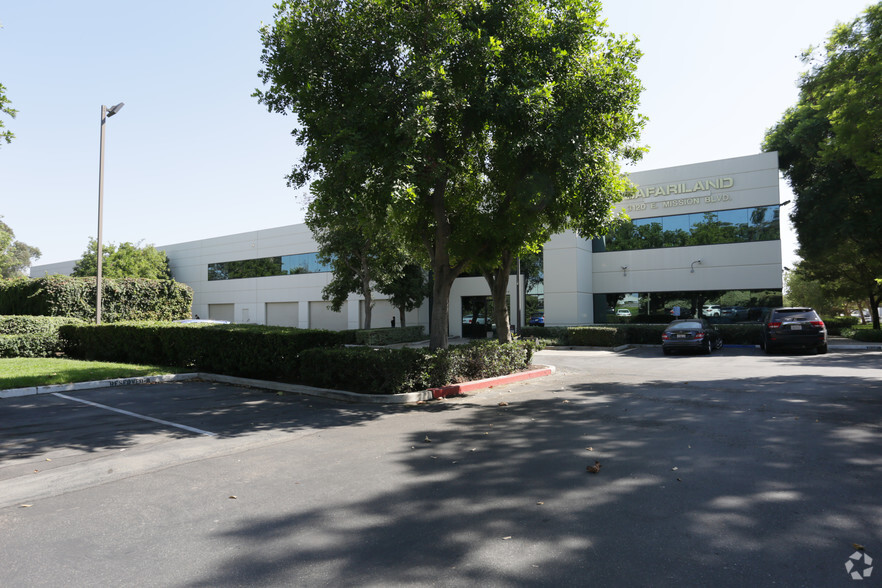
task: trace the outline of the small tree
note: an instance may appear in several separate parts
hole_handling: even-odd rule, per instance
[[[399,310],[400,326],[405,328],[406,324],[405,313],[420,307],[430,293],[430,286],[425,272],[422,267],[413,263],[407,263],[392,275],[387,275],[384,282],[377,285],[378,291],[389,296],[390,304]]]
[[[41,256],[40,250],[15,239],[14,231],[4,222],[0,220],[0,277],[7,278],[26,276],[27,272],[33,261]]]
[[[103,246],[102,276],[108,278],[142,278],[168,280],[172,277],[167,256],[164,251],[157,250],[153,245],[139,246],[128,241],[117,246],[111,243]],[[72,275],[76,277],[91,277],[97,275],[97,241],[91,238],[86,250],[76,263]]]

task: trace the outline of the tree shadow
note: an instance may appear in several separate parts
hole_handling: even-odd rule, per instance
[[[878,490],[882,485],[882,391],[878,382],[856,383],[853,378],[822,378],[827,394],[811,393],[796,378],[752,378],[718,390],[668,382],[571,386],[540,399],[504,406],[472,406],[439,415],[437,429],[412,434],[389,459],[404,469],[406,482],[392,492],[365,494],[359,479],[350,479],[343,464],[339,473],[340,497],[306,505],[280,495],[275,514],[243,520],[235,529],[218,532],[211,540],[239,545],[239,552],[192,586],[249,584],[352,585],[682,585],[743,586],[746,582],[825,586],[844,579],[842,566],[853,551],[852,542],[882,545],[882,512]],[[600,460],[602,471],[592,476],[585,468]]]
[[[319,430],[362,425],[390,413],[414,411],[440,411],[454,409],[455,405],[440,403],[411,406],[377,405],[339,402],[313,397],[207,382],[175,382],[144,385],[125,386],[65,393],[65,395],[198,430],[194,431],[152,421],[59,397],[52,394],[5,399],[0,402],[0,461],[7,465],[13,460],[24,460],[57,451],[89,453],[130,448],[142,442],[145,435],[160,435],[173,439],[189,438],[200,435],[199,431],[209,432],[221,439],[239,437],[267,431],[284,432]]]

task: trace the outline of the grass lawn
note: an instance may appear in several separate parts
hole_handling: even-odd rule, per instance
[[[85,361],[51,358],[2,358],[0,362],[0,389],[7,389],[108,379],[167,374],[182,371],[177,369],[158,366]]]

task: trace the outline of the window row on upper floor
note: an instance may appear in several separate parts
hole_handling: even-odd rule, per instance
[[[213,263],[208,265],[208,281],[250,278],[311,273],[330,272],[331,268],[329,264],[324,264],[318,261],[318,252],[279,256],[255,259]]]
[[[780,205],[767,206],[626,220],[617,224],[609,234],[593,239],[593,252],[637,250],[641,249],[734,243],[780,239]]]

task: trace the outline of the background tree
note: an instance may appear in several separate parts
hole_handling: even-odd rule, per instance
[[[809,277],[801,262],[785,274],[785,305],[792,306],[808,306],[815,309],[824,316],[834,316],[845,308],[846,304],[845,300],[836,294],[836,289],[826,287],[825,283]]]
[[[802,58],[810,68],[801,78],[799,100],[766,135],[763,149],[778,151],[780,167],[796,197],[791,219],[795,226],[807,277],[824,281],[842,278],[862,293],[861,298],[870,301],[878,297],[875,280],[882,276],[882,162],[880,157],[882,129],[882,108],[878,105],[882,87],[882,3],[876,3],[852,23],[836,26],[822,51],[809,49]],[[874,328],[879,329],[879,318],[874,303],[871,307]]]
[[[431,347],[447,347],[450,286],[466,266],[499,267],[500,281],[508,279],[514,254],[567,227],[589,236],[600,232],[629,182],[619,174],[619,161],[637,158],[641,151],[633,146],[643,121],[634,114],[641,87],[634,75],[639,54],[635,43],[609,34],[599,16],[600,2],[586,0],[490,2],[459,0],[390,3],[371,0],[291,0],[278,3],[274,24],[263,28],[262,80],[270,86],[255,96],[272,111],[296,113],[301,126],[293,133],[304,149],[304,157],[288,178],[292,185],[302,185],[314,175],[328,181],[313,196],[333,198],[325,188],[371,188],[371,194],[381,199],[392,197],[384,230],[397,235],[413,255],[426,261],[433,274]]]
[[[14,231],[2,220],[2,215],[0,215],[0,277],[7,278],[26,276],[32,263],[41,256],[40,250],[15,239]]]
[[[388,296],[391,305],[399,310],[399,323],[401,327],[406,327],[406,318],[405,313],[419,308],[430,294],[430,287],[425,270],[420,265],[413,263],[406,263],[397,267],[395,271],[387,272],[383,282],[376,285],[378,291]]]
[[[168,280],[172,279],[168,259],[164,251],[157,250],[153,245],[140,246],[129,242],[125,242],[117,246],[111,243],[103,247],[102,275],[106,278],[142,278]],[[76,277],[89,277],[97,275],[97,241],[90,238],[87,248],[75,265],[72,275]]]

